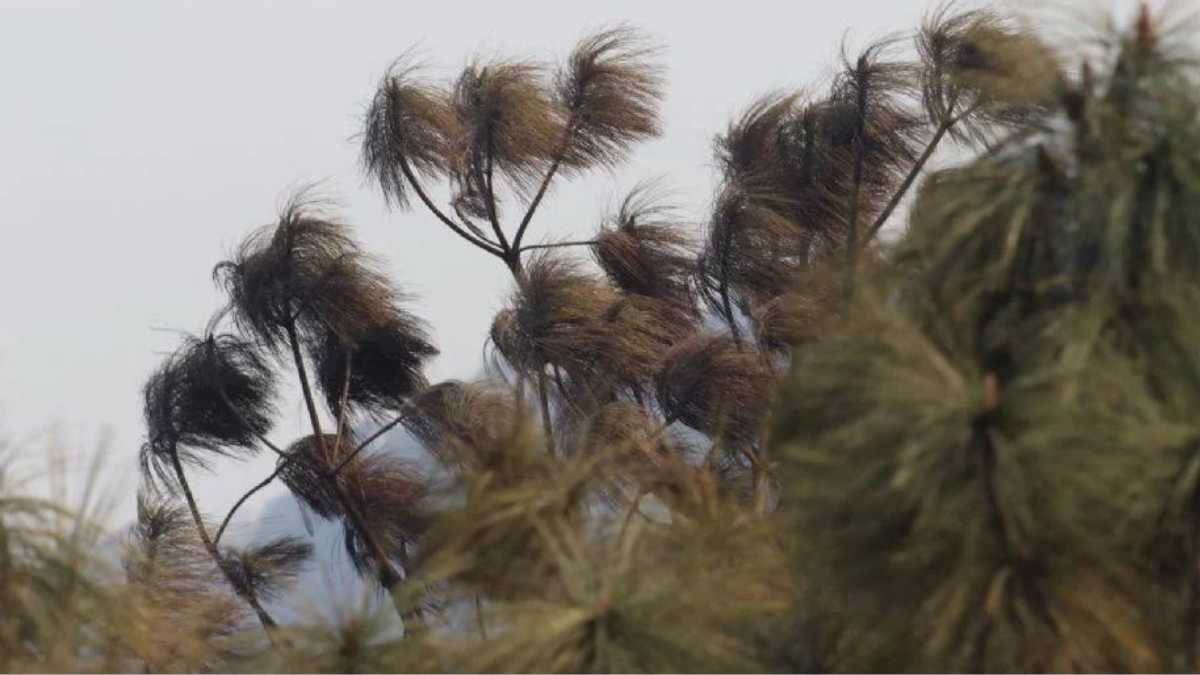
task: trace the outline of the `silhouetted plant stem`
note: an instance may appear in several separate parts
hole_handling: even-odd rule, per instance
[[[229,399],[225,392],[221,390],[220,394],[223,401],[233,414],[249,429],[254,427],[249,423],[241,412]],[[289,456],[281,449],[262,434],[255,432],[254,434],[256,438],[273,452],[282,458]]]
[[[269,476],[240,497],[237,502],[233,505],[220,525],[214,536],[214,542],[218,543],[232,518],[246,501],[255,494],[271,484],[291,462],[293,458],[289,457],[284,462],[280,463],[274,471]]]
[[[409,612],[405,607],[399,592],[399,584],[402,578],[392,565],[379,541],[370,530],[364,517],[342,487],[336,476],[331,472],[326,478],[330,483],[331,488],[339,502],[351,526],[367,546],[376,564],[378,580],[381,585],[391,596],[398,615],[403,623]],[[314,433],[326,457],[333,457],[336,447],[332,451],[326,446],[315,401],[309,382],[294,321],[289,321],[285,327],[299,381]]]
[[[323,435],[319,416],[309,381],[294,320],[288,322],[285,328],[306,407],[312,429],[324,448]]]
[[[854,160],[852,176],[851,193],[847,222],[848,242],[846,256],[846,262],[851,269],[851,273],[857,254],[859,246],[859,238],[857,221],[860,204],[863,164],[863,157],[861,136],[861,130],[854,138]]]
[[[521,243],[526,230],[558,170],[569,148],[574,133],[575,125],[573,121],[565,126],[562,142],[551,163],[534,197],[531,201],[519,225],[513,240],[512,249],[517,252],[518,257],[521,249]]]
[[[339,401],[339,406],[334,445],[335,448],[340,447],[341,442],[345,429],[345,424],[347,415],[349,393],[352,371],[353,349],[347,349],[347,358],[343,386]]]
[[[171,452],[171,462],[179,485],[189,509],[202,544],[235,593],[250,606],[263,626],[269,640],[274,646],[273,630],[277,624],[262,606],[251,590],[237,583],[229,574],[222,563],[222,558],[214,540],[210,538],[177,452]]]
[[[356,457],[360,453],[381,436],[402,422],[406,418],[403,412],[391,421],[374,432],[361,443],[331,471],[331,474],[336,475]]]
[[[486,191],[485,200],[486,211],[494,232],[506,258],[514,256],[515,247],[511,247],[504,234],[499,222],[493,182],[493,154],[490,145],[487,154],[485,173],[485,187]]]
[[[551,249],[567,247],[582,246],[593,246],[597,244],[597,240],[580,240],[576,241],[554,242],[551,243],[534,244],[523,246],[520,250],[521,252],[538,249]]]
[[[889,199],[887,203],[863,238],[862,245],[867,245],[882,228],[899,203],[910,188],[947,133],[957,120],[957,117],[951,117],[939,125],[924,150],[905,177],[901,184]]]
[[[405,177],[421,201],[430,212],[459,236],[473,245],[502,260],[506,258],[504,250],[494,243],[477,237],[469,233],[453,220],[447,216],[433,203],[417,180],[406,160],[400,158],[400,166]]]
[[[561,371],[556,364],[553,369],[554,384],[559,393],[564,405],[569,406],[577,414],[583,415],[583,411],[580,405],[574,401],[562,377]]]
[[[246,501],[255,494],[268,486],[295,460],[297,456],[279,452],[285,458],[268,477],[253,487],[238,500],[228,512],[214,538],[214,542],[218,542],[232,518]],[[356,447],[356,449],[340,462],[330,473],[335,476],[359,454],[380,437],[403,421],[406,417],[402,414],[380,428]]]

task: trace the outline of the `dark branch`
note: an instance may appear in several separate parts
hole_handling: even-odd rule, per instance
[[[593,246],[599,243],[595,240],[580,240],[578,241],[569,241],[527,245],[522,247],[519,251],[523,252],[528,250],[543,249],[549,249],[578,246]]]
[[[866,246],[882,228],[901,200],[911,187],[942,140],[958,118],[952,118],[939,125],[932,138],[903,181],[869,229],[862,241],[862,246]]]
[[[558,170],[568,151],[574,134],[575,125],[573,121],[564,127],[564,135],[562,143],[541,183],[537,192],[530,203],[514,237],[513,246],[514,250],[521,250],[521,243],[526,230],[533,216]]]
[[[486,193],[485,198],[486,212],[494,232],[505,255],[512,255],[513,248],[509,244],[500,225],[494,189],[493,172],[493,154],[489,146],[487,156],[484,180]]]
[[[406,161],[402,159],[400,160],[402,171],[417,195],[426,208],[448,227],[461,237],[473,245],[499,258],[504,259],[504,249],[494,242],[477,237],[464,229],[457,223],[442,212],[431,200],[420,185]]]

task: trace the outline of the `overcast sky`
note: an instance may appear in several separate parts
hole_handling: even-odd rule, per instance
[[[442,355],[431,365],[430,378],[471,377],[479,368],[487,327],[508,290],[507,270],[449,233],[423,211],[391,212],[358,172],[355,136],[364,104],[389,62],[415,44],[439,75],[451,75],[480,50],[557,61],[586,30],[624,21],[643,29],[663,46],[669,81],[663,139],[647,144],[617,174],[595,174],[555,190],[532,227],[535,239],[588,235],[604,210],[639,179],[662,175],[686,215],[699,220],[712,194],[711,140],[733,114],[761,93],[819,82],[828,72],[844,34],[852,45],[918,23],[927,0],[869,0],[693,3],[608,0],[601,2],[76,2],[8,2],[0,5],[0,293],[0,432],[28,459],[55,439],[78,454],[96,446],[107,429],[107,484],[123,486],[118,516],[132,513],[135,456],[141,437],[139,386],[157,362],[177,344],[179,330],[199,331],[221,300],[209,277],[213,266],[252,228],[271,221],[279,202],[297,185],[322,179],[324,194],[336,198],[367,248],[384,259],[402,288],[416,297],[412,309],[430,323]],[[216,513],[267,470],[268,458],[198,481],[206,503]],[[281,441],[299,430],[300,406],[293,400],[278,431]]]

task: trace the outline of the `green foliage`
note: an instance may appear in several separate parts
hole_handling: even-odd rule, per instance
[[[1195,670],[1200,623],[1195,436],[1196,266],[1200,100],[1194,63],[1144,11],[1135,29],[1113,40],[1102,70],[1085,64],[1079,80],[1063,84],[1044,124],[1001,140],[984,157],[931,176],[914,209],[909,232],[889,262],[860,275],[839,321],[797,356],[776,424],[784,526],[803,587],[799,600],[827,635],[817,661],[834,670],[965,671],[1096,671]]]

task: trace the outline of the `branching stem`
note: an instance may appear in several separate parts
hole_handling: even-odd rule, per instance
[[[257,599],[251,589],[245,587],[234,580],[223,564],[222,558],[215,542],[209,535],[196,501],[189,484],[177,451],[172,448],[171,459],[176,478],[187,504],[196,528],[204,547],[235,593],[245,601],[254,611],[267,634],[269,640],[274,644],[272,633],[277,624]]]
[[[329,475],[327,479],[334,494],[338,500],[351,527],[366,545],[376,565],[376,571],[380,585],[391,594],[396,611],[402,622],[410,615],[399,593],[399,584],[402,578],[393,566],[380,542],[368,526],[366,519],[357,506],[349,497],[335,475]],[[297,373],[314,433],[324,452],[326,457],[333,457],[337,449],[330,450],[326,448],[314,397],[308,379],[294,322],[289,322],[286,329]]]
[[[497,243],[482,239],[468,232],[461,226],[442,212],[431,200],[420,185],[405,159],[400,158],[400,163],[403,174],[421,201],[430,212],[448,227],[466,241],[490,254],[503,260],[505,259],[505,252]]]

